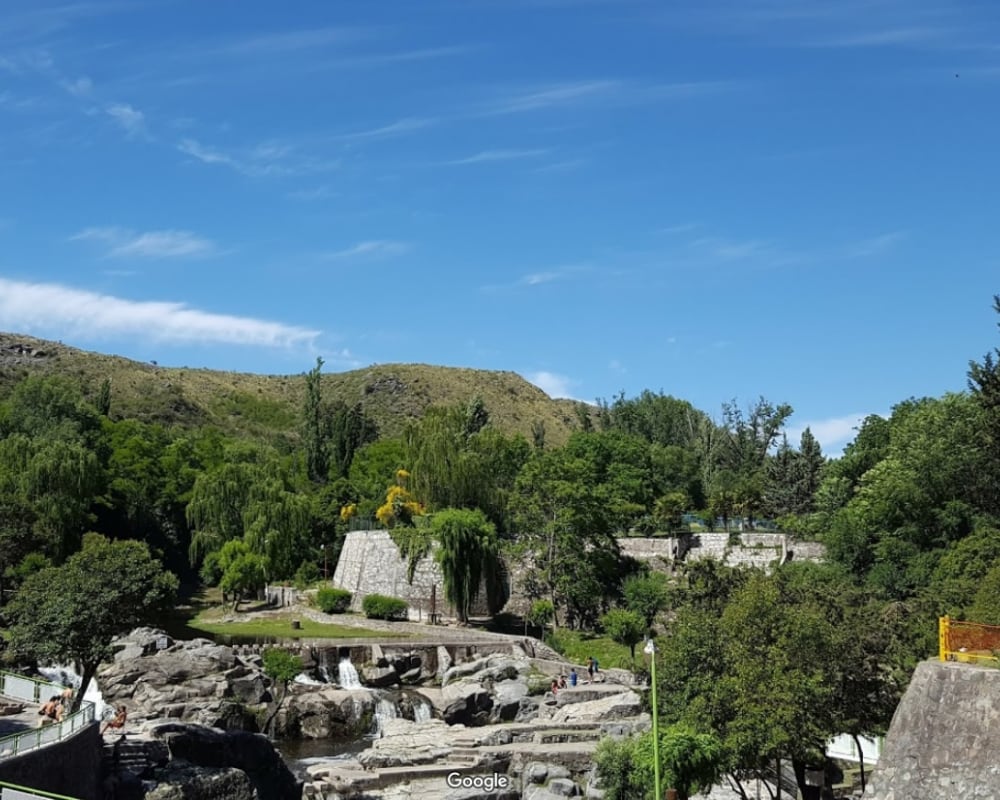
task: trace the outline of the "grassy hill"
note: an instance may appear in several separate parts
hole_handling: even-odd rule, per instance
[[[305,388],[304,375],[274,376],[200,369],[166,367],[78,349],[64,344],[12,333],[0,333],[0,397],[5,396],[16,382],[31,374],[60,375],[79,383],[87,394],[95,397],[104,379],[110,380],[112,389],[111,418],[133,418],[170,425],[212,424],[231,432],[257,437],[295,439]],[[533,422],[544,422],[547,442],[556,446],[565,442],[576,423],[572,401],[553,399],[515,373],[415,364],[389,364],[323,375],[323,397],[329,401],[342,400],[350,405],[360,402],[365,411],[377,422],[381,435],[394,435],[402,431],[408,421],[420,417],[426,408],[435,405],[465,403],[475,396],[481,396],[495,426],[508,433],[519,432],[530,440]]]

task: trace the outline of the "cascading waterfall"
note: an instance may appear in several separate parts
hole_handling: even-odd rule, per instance
[[[428,721],[432,718],[432,708],[430,704],[421,700],[413,703],[414,719],[415,723],[420,723]]]
[[[342,688],[348,690],[355,690],[364,688],[361,683],[358,673],[356,669],[349,659],[345,657],[339,661],[338,670],[338,674],[339,682]]]
[[[68,666],[55,666],[51,667],[39,667],[38,672],[48,680],[54,683],[72,687],[75,694],[80,691],[81,676],[77,674],[73,668]],[[110,708],[104,700],[103,695],[97,683],[96,677],[89,682],[83,695],[83,699],[94,704],[96,719],[102,719]]]
[[[381,696],[376,699],[376,704],[374,720],[374,738],[381,738],[384,734],[385,728],[388,720],[398,718],[399,714],[396,704],[390,699]]]

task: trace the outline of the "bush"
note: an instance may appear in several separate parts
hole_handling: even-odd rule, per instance
[[[302,590],[307,588],[318,581],[320,577],[319,568],[314,562],[306,560],[300,565],[295,574],[293,579],[293,583],[296,588]]]
[[[328,614],[343,613],[349,608],[352,597],[352,592],[344,589],[332,587],[322,587],[317,591],[316,600],[317,606],[324,612]]]
[[[365,614],[367,618],[390,620],[407,618],[408,604],[400,598],[391,597],[378,594],[369,594],[364,599],[362,605]]]

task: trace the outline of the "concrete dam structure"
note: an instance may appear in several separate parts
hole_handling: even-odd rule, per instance
[[[352,592],[351,610],[360,611],[363,598],[369,594],[381,594],[404,599],[409,605],[409,618],[414,621],[429,621],[432,613],[441,618],[455,618],[455,613],[444,597],[443,576],[432,551],[417,563],[412,582],[407,580],[407,562],[386,530],[350,531],[346,536],[333,577],[334,585]],[[822,545],[795,541],[784,533],[743,533],[735,536],[725,533],[702,533],[675,537],[621,537],[618,541],[622,553],[648,563],[652,569],[669,570],[677,561],[713,558],[729,565],[751,566],[767,569],[789,560],[822,560],[825,554]],[[509,594],[506,610],[518,613],[525,611],[529,603],[520,590],[523,570],[515,564],[508,564]],[[471,611],[474,616],[488,616],[485,588],[481,589]]]
[[[878,765],[863,800],[995,800],[1000,797],[1000,668],[934,660],[921,663],[917,668],[893,718]]]

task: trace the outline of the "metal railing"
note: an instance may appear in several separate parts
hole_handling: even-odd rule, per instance
[[[978,623],[952,620],[947,616],[939,618],[939,656],[941,661],[954,661],[994,665],[1000,665],[1000,626],[989,625]]]
[[[64,795],[56,794],[0,781],[0,800],[79,800]]]
[[[84,700],[79,710],[67,716],[61,721],[0,738],[0,759],[12,757],[67,738],[95,721],[95,707],[92,702]],[[0,672],[0,695],[30,703],[39,705],[51,696],[61,694],[65,687],[60,685],[7,672]],[[0,800],[19,796],[0,793]]]

